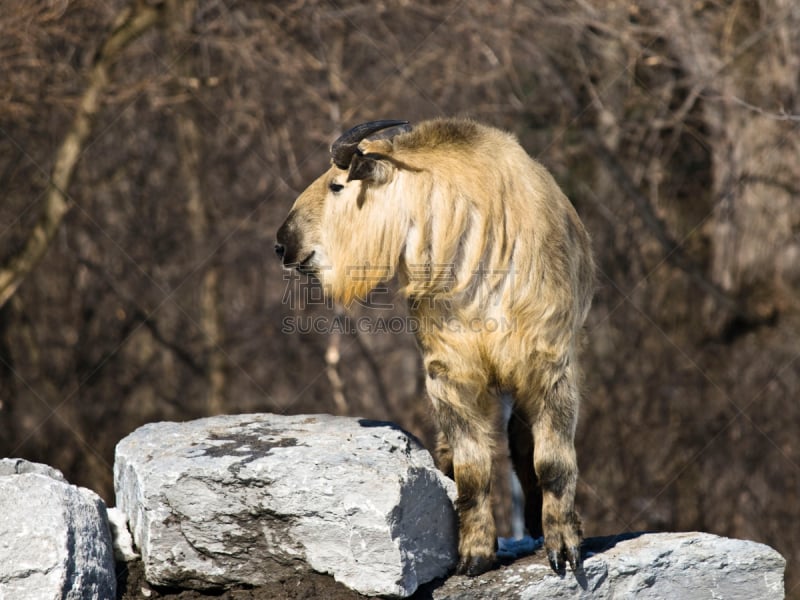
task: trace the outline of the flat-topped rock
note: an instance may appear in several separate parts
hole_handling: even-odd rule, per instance
[[[311,569],[333,575],[336,580],[363,594],[409,596],[421,584],[448,573],[456,561],[457,526],[452,501],[455,495],[454,483],[435,469],[429,453],[412,437],[392,424],[325,415],[286,416],[266,414],[212,417],[185,423],[155,423],[143,426],[117,444],[115,468],[116,505],[128,516],[134,540],[140,551],[149,583],[203,589],[240,584],[259,585]]]

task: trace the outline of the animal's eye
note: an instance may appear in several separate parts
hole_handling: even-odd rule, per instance
[[[329,185],[329,189],[334,193],[337,193],[342,190],[344,186],[335,182],[331,182]]]

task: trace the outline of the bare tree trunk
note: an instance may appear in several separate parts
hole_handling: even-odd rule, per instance
[[[13,422],[14,414],[14,399],[16,395],[16,378],[14,364],[14,357],[9,337],[9,327],[14,317],[12,312],[16,312],[13,300],[0,308],[0,420],[5,419],[9,424]],[[13,441],[16,430],[14,427],[0,427],[0,443],[8,447],[13,447]]]
[[[214,263],[205,273],[202,284],[201,325],[206,341],[206,369],[209,389],[207,404],[209,414],[224,414],[225,402],[224,392],[227,384],[225,355],[221,349],[223,328],[222,323],[220,269],[218,265]]]
[[[157,22],[164,13],[165,2],[146,2],[138,0],[127,7],[118,15],[108,36],[95,55],[88,77],[88,85],[80,99],[74,120],[57,151],[44,201],[44,208],[22,249],[0,266],[0,308],[11,298],[24,280],[44,256],[64,217],[72,206],[67,192],[76,166],[92,129],[93,119],[100,107],[102,96],[110,81],[110,69],[128,45]]]
[[[200,286],[200,327],[203,338],[203,352],[207,387],[206,410],[208,415],[223,414],[225,401],[224,392],[226,385],[225,355],[221,348],[223,331],[219,264],[212,260],[205,269]],[[200,177],[200,157],[201,137],[199,129],[190,112],[185,107],[175,112],[179,141],[180,163],[187,196],[187,214],[192,243],[196,255],[202,256],[208,249],[210,210],[207,196],[203,192]],[[188,0],[176,9],[182,12],[172,20],[175,29],[185,29],[190,22],[196,7],[196,1]],[[178,57],[182,75],[189,77],[193,75],[189,62]]]
[[[348,415],[348,404],[344,392],[344,383],[339,372],[339,368],[341,356],[341,343],[342,335],[338,332],[333,332],[328,334],[328,345],[325,353],[326,373],[331,385],[333,398],[337,411],[339,415]],[[337,306],[336,311],[338,317],[342,316],[344,312],[341,308]]]
[[[326,49],[325,53],[330,97],[329,110],[331,120],[341,129],[341,109],[339,101],[343,94],[342,64],[344,41],[343,34],[339,34],[334,40],[332,47]],[[343,415],[348,414],[348,403],[344,391],[344,382],[339,371],[341,352],[342,335],[338,332],[328,333],[328,343],[325,354],[326,374],[331,385],[333,398],[338,414]],[[343,317],[345,310],[337,304],[335,308],[337,318]]]
[[[200,285],[200,327],[203,338],[203,353],[207,383],[206,412],[210,415],[224,413],[225,365],[225,356],[221,349],[222,339],[222,319],[219,266],[213,261],[205,268]],[[207,242],[210,232],[207,199],[203,193],[199,177],[199,160],[200,134],[196,124],[186,112],[178,110],[176,118],[179,140],[179,147],[182,177],[186,187],[187,199],[187,214],[192,243],[197,255],[202,255],[207,249]]]

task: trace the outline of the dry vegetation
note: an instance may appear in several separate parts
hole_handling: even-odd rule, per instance
[[[636,529],[704,530],[768,542],[789,558],[787,592],[800,599],[800,446],[796,437],[800,423],[800,6],[794,0],[445,2],[300,0],[272,4],[227,0],[178,1],[5,0],[0,18],[0,453],[47,462],[113,501],[111,466],[115,442],[143,422],[247,411],[330,412],[393,420],[430,442],[431,431],[414,340],[407,334],[285,335],[281,318],[300,313],[285,300],[287,282],[272,254],[274,233],[295,196],[327,163],[327,144],[343,127],[370,119],[468,115],[515,132],[528,150],[554,171],[592,233],[600,270],[595,307],[588,323],[585,398],[577,441],[582,474],[578,499],[590,536]],[[392,309],[355,308],[360,315],[403,315],[402,301]],[[150,15],[135,37],[113,38],[145,15]],[[323,304],[302,313],[332,315]]]

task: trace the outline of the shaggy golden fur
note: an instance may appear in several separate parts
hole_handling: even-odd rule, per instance
[[[457,506],[460,521],[459,572],[478,575],[494,563],[496,533],[490,503],[493,427],[499,391],[511,392],[515,404],[508,430],[512,459],[526,493],[526,524],[532,535],[543,533],[550,562],[558,570],[567,562],[579,567],[581,527],[573,506],[577,468],[573,441],[579,405],[578,339],[592,299],[594,270],[589,238],[574,209],[545,168],[528,156],[512,135],[468,120],[443,119],[424,122],[393,138],[362,141],[348,171],[333,166],[300,195],[277,236],[286,249],[285,263],[313,271],[329,295],[345,304],[367,295],[376,285],[397,275],[409,300],[410,311],[423,326],[416,332],[426,368],[427,388],[441,432],[438,453],[440,466],[455,478],[459,494]]]

